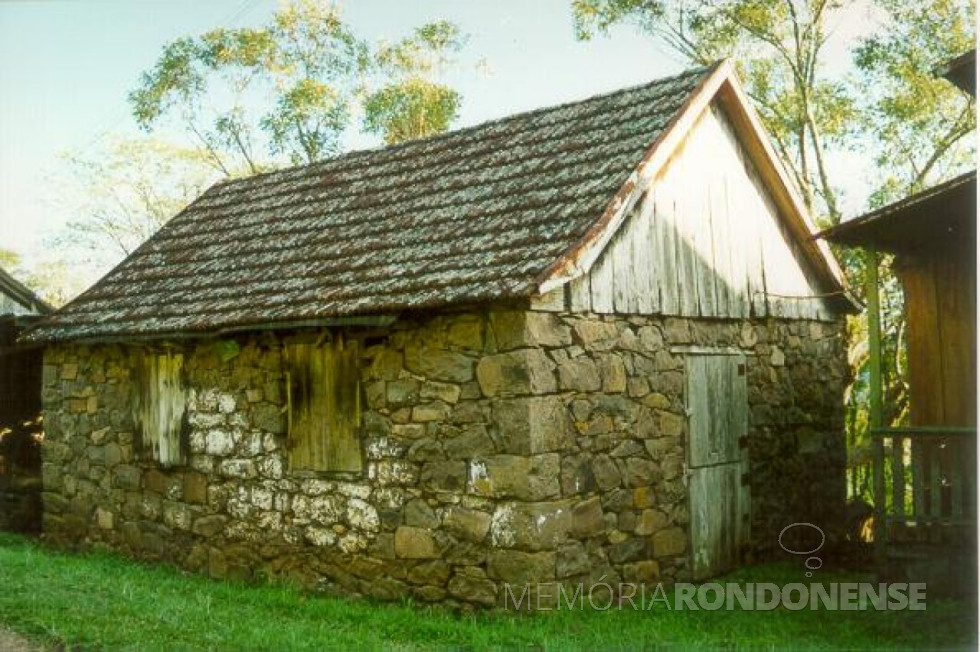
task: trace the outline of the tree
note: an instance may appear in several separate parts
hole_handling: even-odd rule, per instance
[[[218,178],[201,153],[152,139],[145,138],[133,140],[118,139],[109,143],[104,151],[66,154],[65,158],[67,174],[57,184],[60,189],[57,202],[60,208],[72,211],[65,232],[58,240],[59,244],[97,256],[100,267],[110,264],[127,256]]]
[[[975,46],[975,0],[926,0],[926,5],[895,0],[874,0],[870,8],[885,19],[854,48],[856,70],[852,78],[829,80],[824,71],[826,46],[835,26],[854,3],[832,0],[571,0],[577,35],[584,40],[620,24],[630,24],[655,37],[690,63],[706,64],[723,57],[734,57],[748,92],[783,158],[788,162],[807,205],[822,222],[836,223],[841,217],[838,194],[828,159],[847,148],[875,152],[875,169],[880,172],[870,203],[874,206],[941,179],[973,158],[974,149],[968,136],[975,129],[975,110],[968,100],[945,81],[936,79],[935,66]]]
[[[829,21],[841,7],[841,2],[827,0],[572,0],[577,37],[587,39],[620,23],[629,23],[658,39],[689,62],[706,65],[724,57],[733,57],[748,93],[782,156],[786,159],[807,207],[834,223],[840,220],[836,187],[829,176],[828,150],[843,143],[853,118],[853,103],[843,82],[826,79],[822,71],[824,52],[829,36]]]
[[[4,248],[0,248],[0,267],[8,271],[20,268],[22,261],[21,255],[15,251]]]
[[[50,304],[58,308],[83,289],[82,280],[76,275],[71,274],[68,265],[63,261],[52,259],[50,255],[43,256],[41,260],[30,266],[26,265],[20,253],[10,249],[0,248],[0,266],[17,280],[21,282]]]
[[[457,114],[459,94],[437,80],[443,63],[464,44],[457,27],[443,20],[419,28],[397,44],[372,47],[344,24],[337,6],[311,0],[295,0],[284,5],[264,28],[216,29],[196,38],[184,37],[167,45],[153,69],[143,74],[140,84],[129,96],[134,115],[140,126],[148,131],[167,119],[177,119],[205,151],[210,163],[224,175],[251,174],[279,165],[284,157],[294,164],[314,162],[339,152],[341,137],[359,110],[364,110],[364,128],[393,142],[444,131]]]
[[[376,61],[379,70],[390,81],[368,95],[365,101],[364,131],[382,136],[387,144],[391,144],[444,132],[458,113],[461,97],[455,90],[429,80],[451,64],[450,53],[459,51],[465,43],[457,27],[446,21],[438,21],[416,29],[412,35],[393,45],[382,45],[378,50]]]
[[[874,208],[934,183],[974,161],[975,106],[948,82],[936,78],[935,66],[974,47],[975,0],[926,0],[926,4],[889,0],[873,0],[872,7],[885,19],[853,48],[855,73],[843,81],[825,80],[821,67],[833,17],[839,16],[848,4],[833,0],[571,0],[580,39],[607,31],[616,24],[629,23],[656,37],[690,62],[705,64],[725,56],[734,57],[749,94],[780,151],[789,164],[810,210],[823,213],[824,223],[840,220],[836,189],[829,176],[828,156],[846,148],[870,152],[869,176],[876,184],[868,205]],[[885,424],[899,425],[906,418],[908,405],[901,289],[886,257],[880,267]],[[861,472],[870,442],[867,432],[868,353],[866,323],[858,318],[848,321],[849,357],[854,380],[847,392],[847,430],[853,494],[869,496],[870,474]],[[847,250],[842,252],[853,291],[863,294],[864,257]]]
[[[860,72],[862,128],[872,146],[878,185],[871,198],[871,206],[878,206],[901,198],[952,176],[957,172],[974,165],[976,151],[974,140],[968,137],[976,129],[976,106],[969,96],[935,74],[940,64],[975,47],[975,1],[935,0],[911,4],[897,0],[876,0],[887,18],[880,27],[861,41],[855,53],[855,62]]]
[[[118,139],[93,152],[71,153],[65,156],[65,173],[51,185],[59,190],[53,201],[54,208],[70,215],[62,229],[49,244],[63,266],[53,261],[43,262],[31,273],[48,294],[72,296],[83,285],[92,282],[129,254],[218,178],[203,153],[146,138],[132,140]]]

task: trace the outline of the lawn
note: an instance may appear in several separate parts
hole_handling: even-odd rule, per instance
[[[52,551],[22,537],[0,534],[0,623],[40,643],[66,647],[126,649],[232,649],[421,648],[441,647],[472,648],[528,647],[550,649],[722,647],[728,649],[797,649],[976,648],[974,608],[962,601],[929,599],[925,611],[675,611],[659,605],[652,610],[556,611],[532,615],[509,612],[458,613],[410,604],[381,604],[315,596],[281,585],[242,586],[189,575],[168,567],[139,564],[110,554],[69,554]],[[728,579],[783,583],[803,581],[801,569],[780,564],[742,570]],[[823,570],[822,582],[867,579]]]

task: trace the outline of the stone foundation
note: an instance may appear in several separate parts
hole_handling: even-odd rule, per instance
[[[842,402],[846,366],[841,324],[779,320],[717,321],[486,310],[398,322],[384,331],[350,330],[346,337],[361,339],[364,474],[289,472],[280,340],[270,332],[240,337],[237,349],[209,339],[183,345],[188,393],[186,436],[188,464],[169,470],[134,458],[130,355],[121,345],[50,346],[45,357],[44,532],[52,542],[108,548],[142,558],[162,559],[215,577],[287,579],[340,594],[473,605],[502,604],[505,584],[666,581],[690,579],[688,516],[685,470],[684,356],[671,351],[679,345],[740,348],[746,355],[749,392],[753,556],[762,559],[776,552],[779,530],[793,522],[810,521],[835,536],[843,512],[845,459]]]

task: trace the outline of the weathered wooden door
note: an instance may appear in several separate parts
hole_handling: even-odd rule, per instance
[[[688,481],[693,574],[695,579],[714,577],[737,565],[741,546],[748,542],[749,513],[750,503],[747,483],[743,483],[743,476],[747,471],[747,393],[745,359],[742,355],[723,353],[715,354],[699,353],[686,356],[686,395],[688,419]]]

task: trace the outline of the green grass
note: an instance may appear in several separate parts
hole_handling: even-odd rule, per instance
[[[244,586],[188,575],[161,565],[143,565],[110,554],[70,554],[52,551],[24,538],[0,533],[0,623],[40,643],[67,647],[125,649],[246,649],[417,648],[446,647],[474,649],[524,647],[555,649],[666,648],[787,649],[976,648],[974,607],[962,601],[929,599],[927,611],[756,611],[670,611],[660,605],[651,611],[558,611],[532,615],[509,612],[454,613],[448,610],[404,604],[392,605],[314,596],[283,585]],[[785,583],[807,581],[800,567],[769,565],[744,570],[729,578],[744,581]],[[821,581],[859,581],[864,578],[821,570]]]

